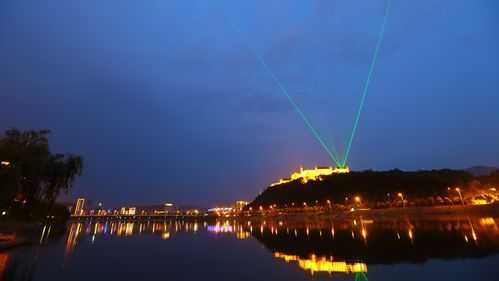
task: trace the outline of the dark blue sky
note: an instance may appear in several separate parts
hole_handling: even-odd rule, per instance
[[[170,201],[208,206],[238,199],[251,199],[268,184],[302,165],[330,165],[327,155],[323,152],[285,98],[252,54],[251,49],[263,57],[326,140],[341,152],[350,129],[382,21],[385,1],[337,0],[264,0],[252,1],[206,0],[136,1],[112,0],[58,1],[24,1],[6,0],[0,2],[0,128],[52,129],[53,151],[82,154],[86,162],[85,174],[78,182],[72,196],[82,196],[111,205],[130,203],[158,203]],[[352,169],[401,169],[462,168],[478,164],[499,166],[499,3],[495,0],[466,0],[400,1],[394,0],[383,43],[350,161]]]

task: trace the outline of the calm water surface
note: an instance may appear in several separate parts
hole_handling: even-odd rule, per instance
[[[41,281],[70,280],[121,280],[125,281],[146,280],[282,280],[398,280],[499,280],[499,219],[487,217],[481,218],[448,218],[416,220],[407,219],[376,221],[359,218],[346,221],[280,221],[276,219],[258,220],[177,220],[130,222],[87,222],[70,224],[66,234],[57,238],[47,237],[48,229],[40,237],[40,244],[0,254],[0,280],[37,280]]]

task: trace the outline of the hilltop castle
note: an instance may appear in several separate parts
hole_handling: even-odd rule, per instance
[[[271,187],[297,180],[301,180],[301,183],[306,183],[311,180],[321,180],[321,176],[328,176],[334,174],[350,173],[350,169],[347,167],[342,168],[338,167],[332,168],[334,167],[321,167],[317,166],[313,169],[303,169],[303,167],[300,167],[300,170],[291,174],[290,178],[282,178],[277,182],[270,184]]]

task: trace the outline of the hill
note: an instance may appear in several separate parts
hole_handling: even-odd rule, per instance
[[[485,166],[474,166],[464,170],[467,172],[473,175],[474,176],[488,176],[497,171],[499,171],[499,168],[495,167]]]
[[[449,187],[462,187],[469,186],[475,178],[469,173],[465,171],[442,169],[444,170],[415,171],[411,172],[398,170],[382,171],[370,171],[352,172],[345,174],[334,174],[330,176],[323,176],[320,181],[311,181],[304,183],[297,180],[268,188],[251,202],[249,207],[254,207],[276,205],[280,207],[289,207],[305,204],[309,206],[328,203],[350,205],[355,197],[366,203],[382,204],[389,202],[401,201],[399,197],[411,198],[411,202],[416,202],[418,197],[422,200],[437,196],[442,197],[449,196]]]

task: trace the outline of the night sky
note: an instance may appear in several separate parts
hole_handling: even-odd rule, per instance
[[[52,151],[82,154],[87,166],[68,200],[80,195],[112,207],[122,204],[151,204],[169,201],[206,207],[242,199],[251,200],[270,183],[300,166],[333,165],[253,54],[262,56],[327,142],[342,152],[354,118],[384,15],[385,1],[337,0],[259,0],[255,1],[203,0],[146,0],[24,1],[4,0],[0,2],[0,128],[39,129],[52,129]],[[499,2],[495,0],[448,0],[400,1],[394,0],[382,46],[349,164],[354,170],[399,168],[403,169],[464,168],[475,165],[499,165]]]

